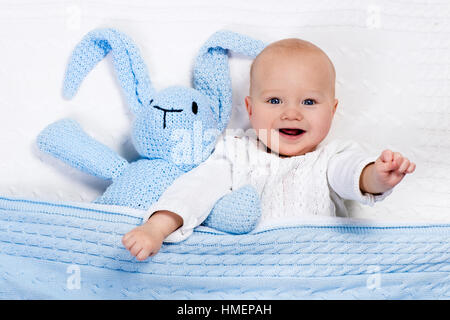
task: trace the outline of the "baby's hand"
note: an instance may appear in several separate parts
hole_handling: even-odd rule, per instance
[[[155,255],[159,250],[165,237],[159,228],[155,228],[149,221],[145,224],[137,227],[129,232],[123,236],[122,241],[123,244],[130,253],[138,259],[136,260],[142,261],[146,259],[150,256]]]
[[[406,174],[414,172],[416,165],[407,158],[402,156],[399,152],[393,152],[390,150],[384,150],[379,158],[375,161],[374,172],[376,184],[384,190],[387,190],[392,188],[396,185],[403,179]]]

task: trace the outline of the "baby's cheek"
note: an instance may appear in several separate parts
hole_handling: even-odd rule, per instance
[[[319,137],[323,139],[326,137],[330,130],[332,123],[332,117],[331,117],[328,115],[323,115],[317,119],[316,124],[316,132]]]

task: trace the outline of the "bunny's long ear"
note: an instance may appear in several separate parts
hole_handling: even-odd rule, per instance
[[[125,93],[127,101],[133,113],[149,105],[151,97],[155,94],[144,62],[137,47],[129,37],[119,31],[112,29],[97,29],[88,33],[75,48],[69,61],[66,72],[63,87],[63,94],[65,98],[70,99],[75,95],[82,81],[87,75],[96,65],[100,61],[111,51],[113,58],[113,63],[119,82]]]
[[[213,103],[213,110],[218,117],[219,129],[221,131],[226,127],[231,116],[232,104],[232,91],[228,60],[228,50],[254,58],[261,52],[265,45],[262,41],[256,40],[244,35],[225,30],[221,30],[213,34],[202,47],[197,57],[193,76],[194,88],[200,91],[209,97]]]

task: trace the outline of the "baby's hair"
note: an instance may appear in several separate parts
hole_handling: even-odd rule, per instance
[[[315,52],[323,55],[328,61],[330,66],[333,79],[333,85],[335,80],[336,75],[335,68],[331,60],[325,52],[321,49],[312,43],[308,41],[297,38],[289,38],[283,39],[272,43],[265,47],[256,57],[253,61],[250,68],[250,92],[251,90],[251,84],[255,66],[261,58],[261,56],[265,55],[272,52],[295,53]]]

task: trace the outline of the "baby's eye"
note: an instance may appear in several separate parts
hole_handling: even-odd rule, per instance
[[[269,103],[274,104],[280,104],[281,102],[281,100],[277,98],[270,98],[268,101]]]
[[[316,101],[313,99],[307,99],[303,100],[302,104],[307,105],[312,105],[316,104]]]

